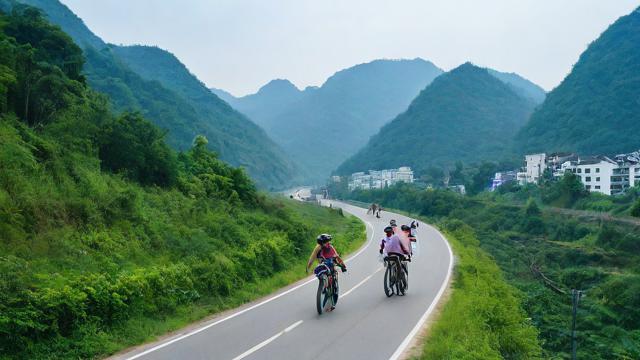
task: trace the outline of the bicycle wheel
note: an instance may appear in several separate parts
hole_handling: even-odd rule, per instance
[[[339,288],[338,277],[337,272],[334,276],[333,283],[332,296],[333,294],[332,300],[333,298],[333,306],[335,307],[338,301],[339,295]]]
[[[393,276],[392,272],[393,272],[391,264],[388,264],[385,271],[384,280],[384,289],[385,295],[390,298],[393,294],[393,285],[392,280]]]
[[[317,311],[320,316],[323,312],[325,303],[326,303],[326,283],[325,276],[323,276],[319,278],[318,286],[316,299]]]
[[[401,295],[401,296],[405,294],[405,275],[404,271],[400,262],[400,260],[396,260],[395,263],[394,267],[396,268],[396,294]]]

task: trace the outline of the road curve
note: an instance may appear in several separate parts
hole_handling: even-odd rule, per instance
[[[426,320],[446,288],[453,267],[453,256],[446,239],[434,228],[422,223],[418,229],[419,253],[410,265],[410,281],[407,296],[387,298],[383,291],[384,268],[378,261],[378,242],[383,235],[382,230],[391,219],[396,219],[400,225],[411,220],[398,214],[383,212],[381,220],[366,214],[366,210],[346,204],[334,202],[331,206],[338,207],[362,219],[367,225],[367,243],[347,260],[348,272],[340,277],[341,296],[335,311],[318,316],[315,308],[316,278],[308,278],[269,297],[202,324],[182,334],[117,355],[111,358],[132,360],[187,359],[253,360],[258,359],[398,359]]]

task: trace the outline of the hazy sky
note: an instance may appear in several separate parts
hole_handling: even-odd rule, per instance
[[[619,17],[629,13],[640,4],[638,0],[355,0],[63,0],[100,37],[110,43],[156,45],[172,52],[195,74],[209,86],[222,88],[238,95],[255,92],[260,86],[274,78],[287,78],[299,87],[322,84],[326,78],[338,70],[380,58],[425,58],[447,71],[467,61],[502,71],[516,72],[549,90],[557,85],[569,71],[587,45]]]

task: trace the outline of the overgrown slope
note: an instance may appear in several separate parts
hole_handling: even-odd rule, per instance
[[[19,2],[35,6],[42,9],[53,23],[58,24],[74,38],[83,49],[87,58],[86,75],[90,84],[97,90],[107,94],[116,111],[133,110],[140,111],[155,124],[168,131],[168,141],[179,150],[189,149],[197,134],[204,134],[209,140],[209,148],[219,153],[222,159],[234,165],[245,167],[263,188],[280,188],[292,184],[296,172],[295,168],[282,151],[265,133],[262,129],[214,95],[171,54],[161,49],[149,47],[120,47],[106,44],[88,29],[83,22],[64,5],[57,0],[19,0]],[[4,9],[10,8],[14,2],[10,0],[2,0]]]
[[[636,8],[634,12],[617,20],[595,41],[583,53],[571,72],[559,86],[549,93],[545,102],[532,116],[530,120],[517,137],[515,147],[521,152],[546,151],[574,151],[585,154],[612,154],[630,152],[640,147],[640,141],[637,135],[640,131],[640,102],[637,97],[640,89],[640,10]]]

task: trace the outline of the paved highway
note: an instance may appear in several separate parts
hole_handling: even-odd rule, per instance
[[[338,207],[362,219],[367,225],[367,243],[347,260],[348,272],[340,276],[341,295],[335,311],[318,316],[315,301],[317,282],[316,278],[307,278],[267,298],[222,315],[160,342],[146,345],[127,353],[116,355],[113,359],[154,359],[218,359],[222,360],[289,359],[398,359],[427,319],[439,300],[451,275],[453,257],[448,243],[436,229],[425,224],[418,228],[419,253],[409,267],[409,289],[406,296],[386,297],[383,290],[384,269],[378,259],[378,244],[383,235],[382,231],[393,217],[400,224],[409,223],[409,218],[383,211],[381,220],[366,214],[366,210],[346,204],[333,202],[332,206]]]

